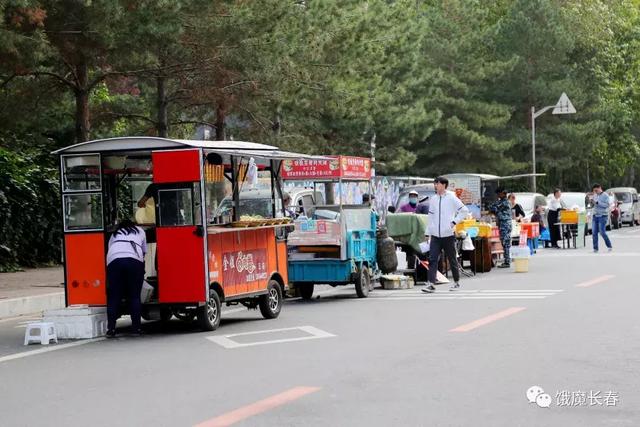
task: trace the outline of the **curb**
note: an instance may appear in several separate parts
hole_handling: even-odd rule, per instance
[[[54,309],[65,308],[65,296],[64,292],[56,292],[58,293],[53,293],[41,295],[0,300],[0,319],[13,317]]]

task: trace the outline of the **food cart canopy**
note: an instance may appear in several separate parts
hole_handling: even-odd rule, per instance
[[[311,180],[320,181],[342,180],[369,181],[372,175],[371,166],[371,159],[367,158],[347,156],[328,156],[330,157],[307,159],[303,158],[293,159],[288,159],[283,161],[281,177],[285,180],[302,180],[307,181]]]
[[[454,173],[450,174],[443,175],[448,178],[451,177],[457,177],[461,176],[470,177],[475,177],[479,178],[484,181],[497,181],[507,179],[512,179],[525,178],[534,176],[538,177],[547,175],[543,173],[538,173],[534,174],[530,173],[526,174],[522,174],[507,176],[500,176],[487,174],[471,173]]]
[[[53,154],[83,154],[92,153],[146,151],[169,149],[178,149],[199,148],[221,150],[250,150],[256,152],[273,151],[277,151],[277,147],[258,143],[239,141],[222,141],[173,139],[153,137],[119,137],[89,141],[76,144],[54,151]]]

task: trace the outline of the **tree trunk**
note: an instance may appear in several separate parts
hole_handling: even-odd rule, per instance
[[[165,85],[166,81],[165,77],[158,76],[156,81],[157,85],[157,120],[156,127],[158,136],[164,138],[168,138],[168,105],[166,93],[166,87]]]
[[[76,67],[77,81],[78,84],[74,91],[76,104],[75,125],[75,134],[76,142],[84,142],[89,140],[90,126],[89,96],[90,92],[88,80],[88,69],[86,63],[82,62]]]
[[[215,125],[216,129],[216,140],[223,141],[221,140],[226,140],[225,129],[225,109],[224,105],[221,101],[217,106],[216,113],[216,120]]]

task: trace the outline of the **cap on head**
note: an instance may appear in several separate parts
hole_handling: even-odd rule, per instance
[[[409,192],[409,196],[419,196],[419,194],[416,190],[412,190]]]

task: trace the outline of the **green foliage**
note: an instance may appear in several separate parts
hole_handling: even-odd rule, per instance
[[[61,236],[59,184],[56,168],[51,167],[52,160],[41,153],[31,154],[11,152],[0,146],[0,237],[0,272],[15,270],[20,266],[32,266],[60,261]],[[7,138],[2,138],[0,142],[3,146]]]
[[[538,171],[548,175],[538,181],[543,192],[557,185],[569,190],[585,190],[595,181],[608,185],[638,185],[640,165],[640,5],[638,0],[431,0],[338,0],[316,1],[282,0],[91,0],[0,0],[0,133],[3,137],[3,195],[12,190],[11,200],[4,195],[2,223],[5,231],[9,216],[29,205],[30,189],[18,198],[17,189],[41,188],[54,194],[56,190],[43,184],[50,151],[82,139],[132,135],[162,135],[190,139],[198,125],[210,126],[216,139],[254,140],[305,153],[370,155],[370,143],[375,140],[377,173],[432,176],[463,171],[502,174],[531,172],[531,109],[553,105],[563,91],[567,93],[579,113],[568,116],[541,115],[536,121]],[[48,255],[26,256],[16,237],[7,244],[4,235],[0,244],[10,249],[3,266],[57,260],[58,241]],[[50,229],[48,221],[28,212]]]

